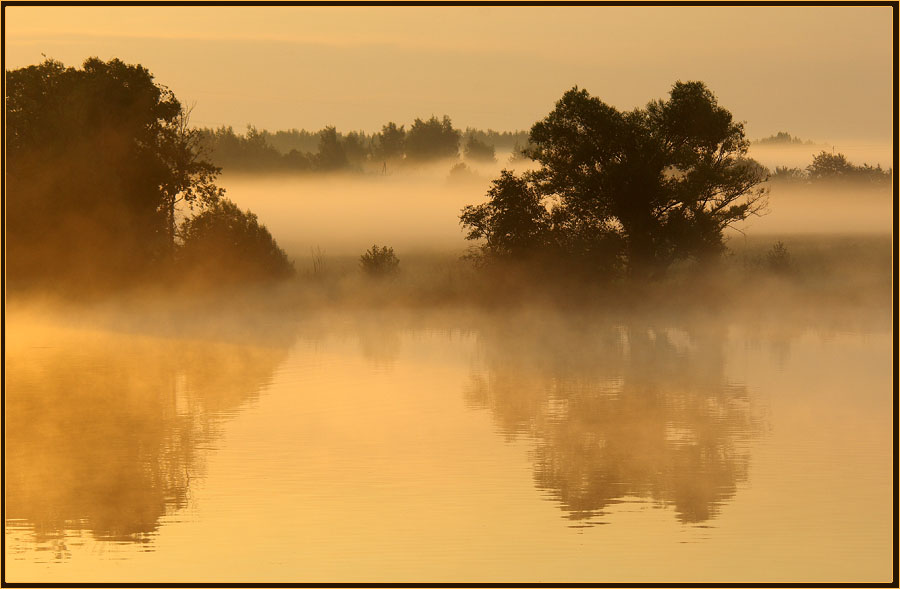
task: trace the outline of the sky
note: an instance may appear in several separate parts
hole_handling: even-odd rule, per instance
[[[231,6],[72,7],[5,6],[5,68],[12,69],[38,63],[46,56],[75,66],[92,56],[143,64],[186,105],[193,105],[192,122],[199,126],[230,125],[241,131],[249,124],[268,130],[296,128],[377,131],[388,121],[409,125],[414,118],[449,115],[455,126],[524,131],[547,114],[566,90],[577,85],[619,109],[631,109],[666,96],[674,81],[703,80],[738,120],[746,121],[747,137],[755,139],[783,131],[818,142],[847,141],[890,144],[893,131],[892,7],[854,6],[489,7]]]

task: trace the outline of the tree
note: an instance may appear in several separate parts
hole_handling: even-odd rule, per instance
[[[424,161],[446,158],[458,158],[460,136],[460,132],[452,127],[451,119],[445,115],[440,121],[434,115],[426,122],[417,117],[406,136],[405,149],[406,157],[411,160]]]
[[[335,127],[331,126],[327,126],[320,132],[319,147],[316,162],[319,169],[326,171],[331,171],[341,169],[347,167],[348,163],[348,158],[343,146],[339,138]]]
[[[548,211],[541,201],[541,197],[532,185],[507,170],[502,170],[500,178],[492,181],[492,185],[487,194],[489,201],[479,205],[468,205],[461,212],[461,223],[468,228],[466,240],[485,239],[483,250],[487,254],[517,258],[522,258],[539,251],[549,241],[550,219]]]
[[[218,202],[197,215],[184,221],[180,228],[181,247],[178,252],[178,261],[183,272],[195,279],[202,281],[227,282],[243,282],[278,279],[292,275],[294,270],[284,251],[279,247],[265,226],[259,223],[256,215],[248,211],[243,211],[228,199],[222,198]]]
[[[373,244],[372,248],[368,250],[360,256],[360,267],[369,277],[379,278],[394,275],[399,269],[399,260],[395,254],[393,248],[386,246],[379,247]]]
[[[660,277],[674,261],[684,258],[702,258],[724,250],[724,229],[763,209],[765,190],[757,187],[767,177],[764,168],[746,157],[748,146],[741,123],[733,122],[731,113],[718,105],[714,96],[702,82],[675,83],[667,100],[651,101],[645,108],[623,113],[577,87],[565,93],[551,113],[532,127],[527,155],[540,164],[540,168],[523,176],[549,212],[553,241],[571,255],[590,251],[611,263],[616,258],[624,261],[628,273],[635,278]],[[472,216],[460,218],[465,226]]]
[[[382,127],[382,131],[377,135],[376,156],[384,161],[393,160],[397,160],[403,157],[406,135],[404,124],[398,128],[394,122],[389,122]]]
[[[874,167],[867,164],[860,166],[850,163],[843,153],[829,153],[824,150],[815,156],[811,164],[807,167],[808,177],[811,182],[822,181],[860,181],[876,183],[889,183],[892,175],[890,170],[886,171],[882,169],[880,165]]]
[[[464,155],[467,160],[486,162],[495,162],[496,160],[494,147],[477,139],[474,135],[470,134],[464,148]]]
[[[367,145],[367,141],[363,133],[357,132],[350,132],[342,138],[341,144],[347,159],[348,163],[354,166],[359,166],[366,160],[369,150]]]
[[[141,66],[90,58],[78,70],[53,60],[7,72],[7,238],[10,279],[57,283],[71,279],[84,288],[120,282],[171,259],[174,249],[176,219],[181,206],[200,207],[216,201],[223,192],[213,183],[219,170],[203,158],[197,133],[188,127],[188,114],[170,90],[155,83],[151,74]]]

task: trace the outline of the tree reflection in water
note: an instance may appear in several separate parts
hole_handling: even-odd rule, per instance
[[[694,326],[685,330],[632,321],[624,326],[580,317],[557,320],[533,317],[494,321],[480,333],[481,355],[466,395],[471,406],[490,409],[503,435],[510,439],[525,434],[536,442],[532,455],[535,484],[557,502],[568,518],[580,525],[601,524],[611,505],[635,499],[652,501],[657,507],[672,506],[680,523],[696,525],[715,517],[722,505],[736,494],[737,485],[748,480],[749,442],[761,430],[759,414],[745,386],[727,381],[724,369],[725,329],[718,326]]]
[[[252,345],[180,339],[155,338],[100,332],[55,330],[12,339],[16,344],[7,351],[6,440],[6,523],[32,529],[36,542],[62,545],[67,531],[85,531],[102,540],[150,543],[163,517],[175,514],[187,504],[191,479],[203,474],[203,450],[215,442],[221,421],[258,395],[288,351],[283,345]]]

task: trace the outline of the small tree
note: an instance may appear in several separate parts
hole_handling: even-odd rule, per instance
[[[773,246],[766,254],[766,266],[772,271],[778,273],[785,273],[790,270],[792,264],[791,260],[791,256],[783,242],[779,240]]]
[[[248,211],[244,212],[228,199],[222,198],[218,203],[195,216],[184,221],[180,228],[181,244],[177,253],[180,268],[187,276],[215,282],[245,282],[285,278],[293,274],[294,267],[265,226],[259,223],[256,215]]]
[[[846,178],[852,175],[854,166],[850,163],[842,153],[834,154],[823,151],[813,157],[813,161],[807,168],[810,180],[814,181],[819,180]]]
[[[366,251],[360,258],[360,267],[368,276],[379,278],[394,275],[399,269],[399,260],[396,256],[393,249],[386,246],[380,247],[373,244],[372,248]]]
[[[460,218],[462,225],[469,228],[465,238],[471,240],[480,239],[486,240],[481,250],[486,254],[519,258],[535,252],[547,245],[549,240],[550,218],[538,192],[525,180],[517,177],[508,170],[502,170],[500,178],[493,181],[487,195],[490,199],[483,204],[466,206],[462,211]]]

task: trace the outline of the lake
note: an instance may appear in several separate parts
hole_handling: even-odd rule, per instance
[[[320,310],[273,318],[250,335],[189,333],[156,325],[75,322],[58,317],[8,316],[6,366],[6,581],[18,582],[890,582],[893,556],[893,342],[890,310],[851,309],[776,313],[653,315],[520,307],[500,311],[396,309]]]

